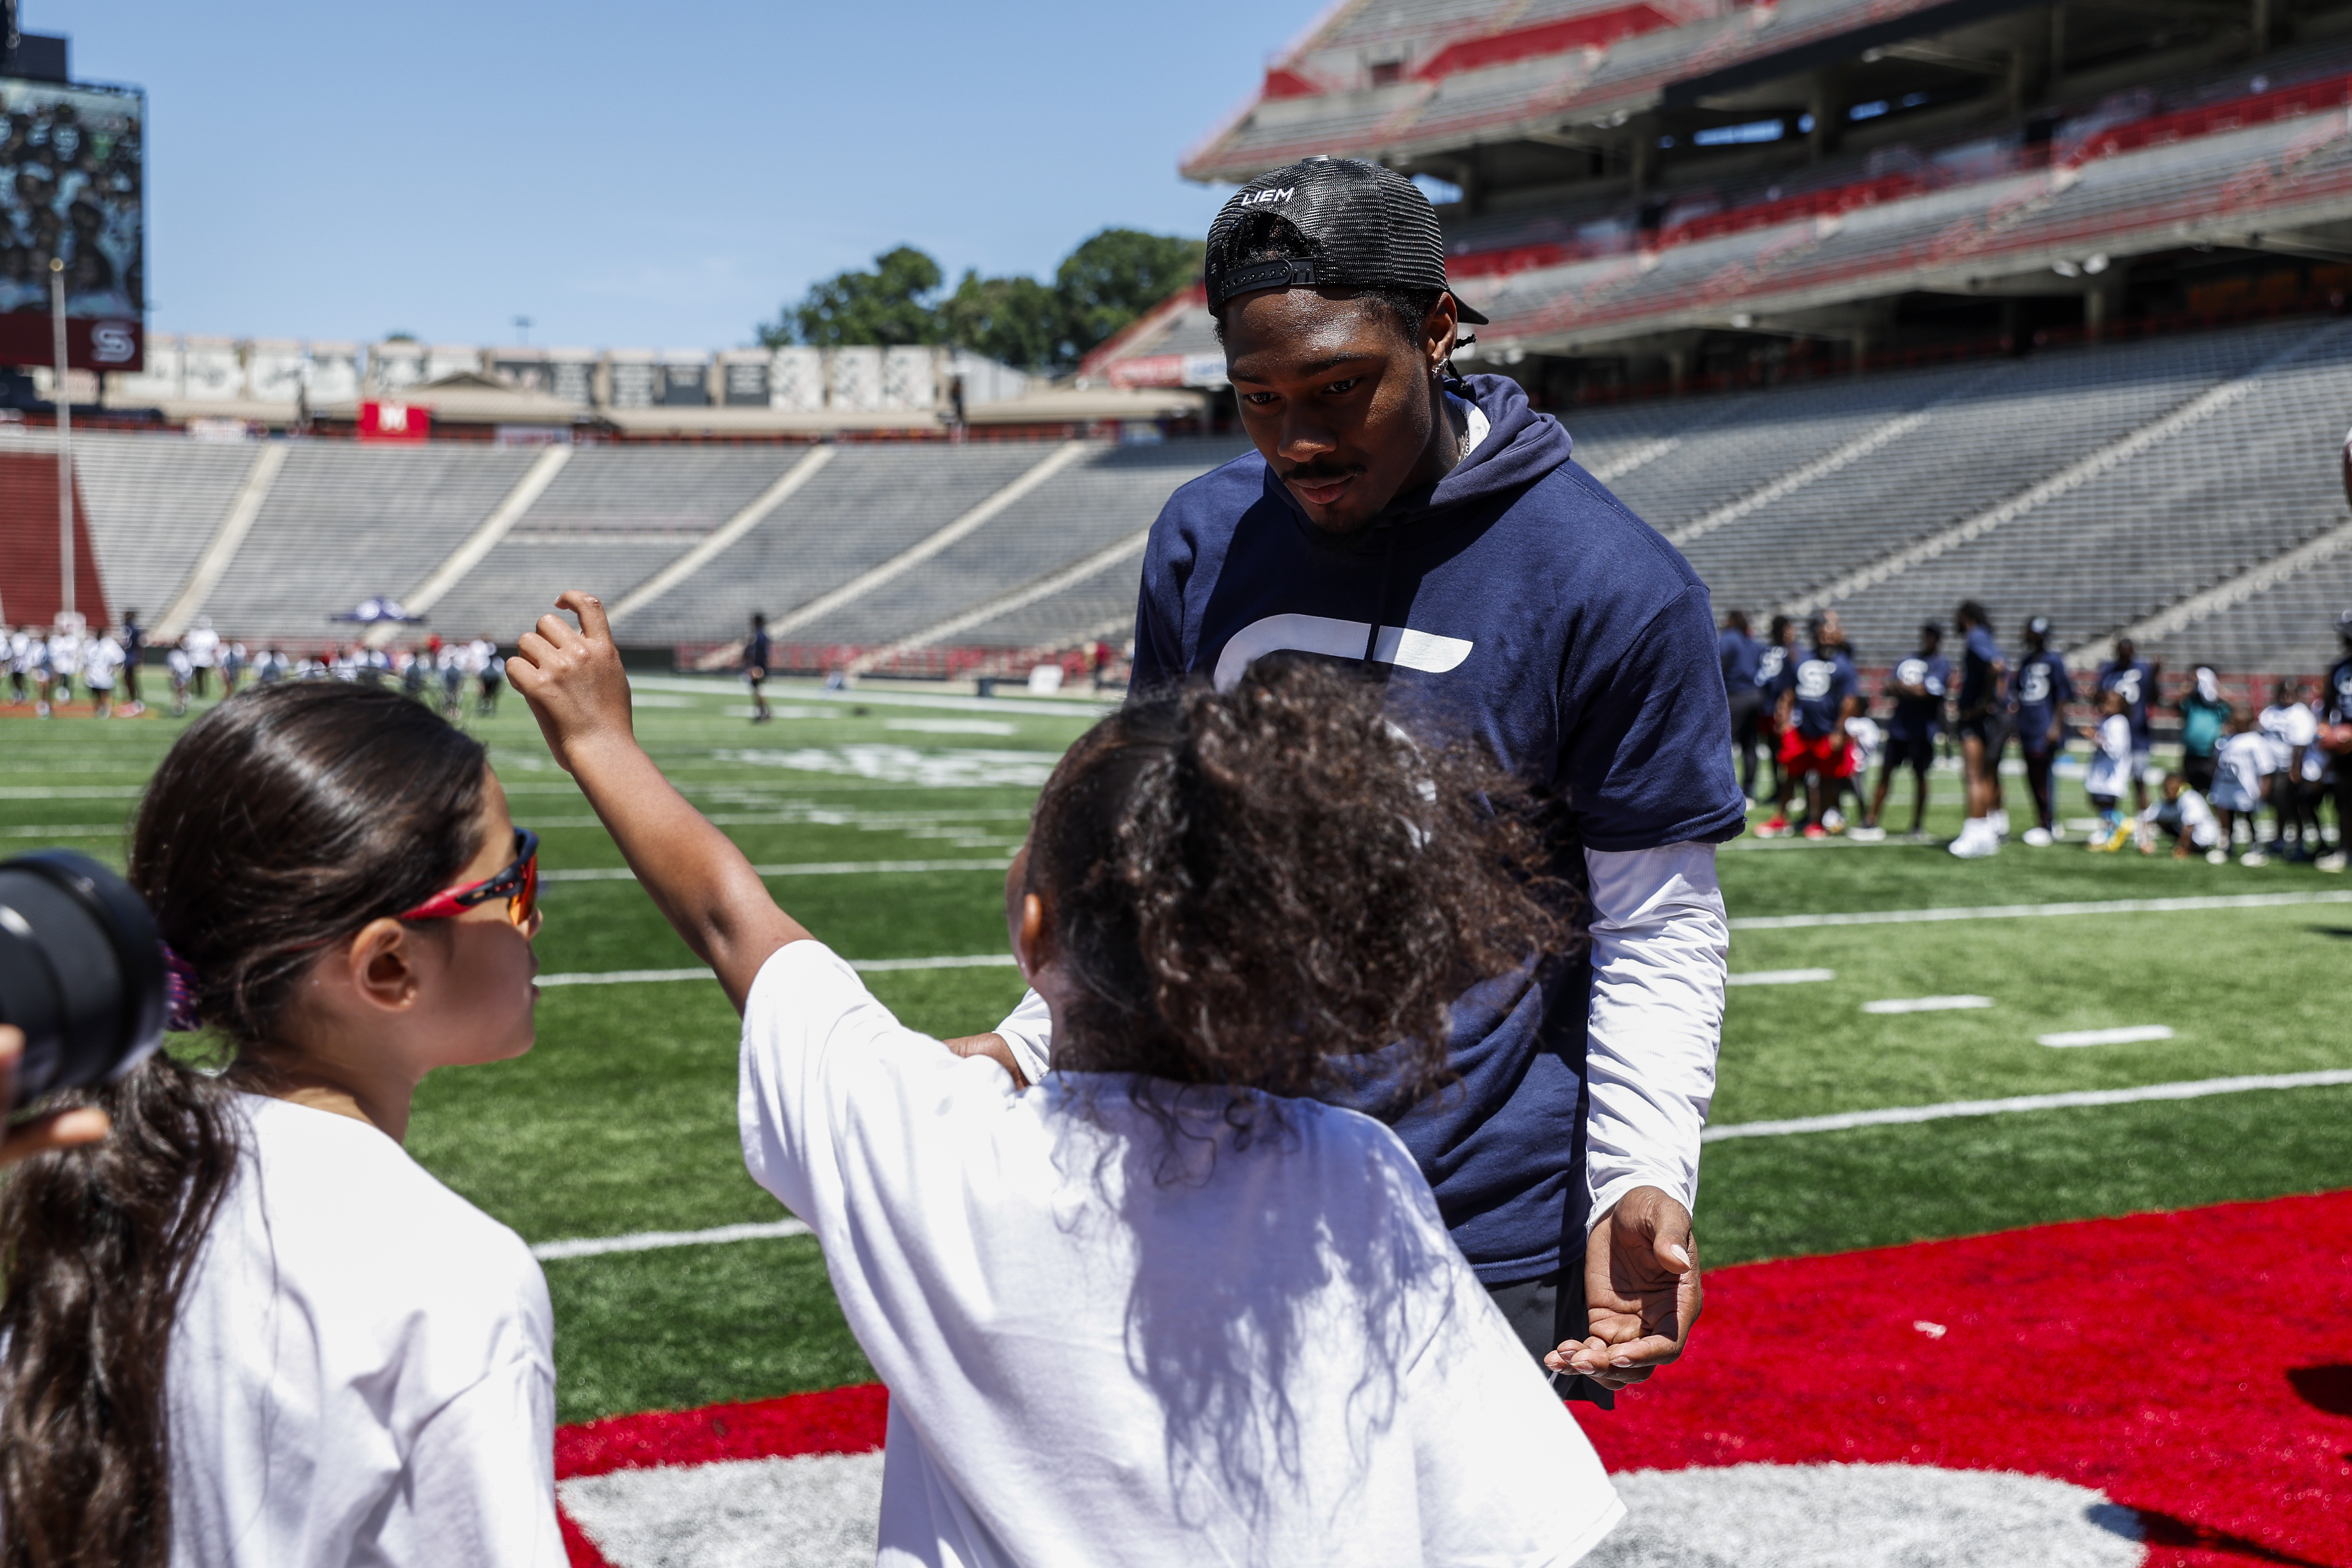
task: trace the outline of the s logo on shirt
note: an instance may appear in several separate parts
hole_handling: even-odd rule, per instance
[[[1760,686],[1769,684],[1779,678],[1785,665],[1786,649],[1776,647],[1764,651],[1760,659],[1756,678],[1757,684]]]
[[[2141,701],[2141,675],[2137,669],[2127,669],[2117,673],[2111,681],[2109,689],[2120,693],[2126,704],[2136,706]]]
[[[1915,657],[1903,659],[1896,668],[1895,683],[1903,686],[1920,686],[1924,684],[1927,668],[1925,659]]]
[[[2038,705],[2050,701],[2053,687],[2047,667],[2036,661],[2028,665],[2021,671],[2018,697],[2021,703]]]
[[[1836,666],[1831,660],[1809,659],[1800,664],[1797,674],[1797,693],[1801,700],[1818,700],[1826,696],[1830,689],[1836,672]]]

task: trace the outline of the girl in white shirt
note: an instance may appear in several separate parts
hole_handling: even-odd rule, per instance
[[[884,1568],[1214,1563],[1570,1564],[1589,1552],[1623,1511],[1591,1448],[1452,1241],[1411,1154],[1381,1122],[1307,1098],[1353,1073],[1378,1073],[1404,1105],[1443,1077],[1449,999],[1559,941],[1559,923],[1511,869],[1536,863],[1533,829],[1513,811],[1474,812],[1474,787],[1507,809],[1517,793],[1459,756],[1420,748],[1382,718],[1372,688],[1316,666],[1262,660],[1226,694],[1201,686],[1129,704],[1083,737],[1055,769],[1007,882],[1007,921],[1024,975],[1054,1012],[1055,1070],[1026,1093],[1002,1067],[901,1026],[845,964],[779,909],[743,855],[671,787],[630,735],[628,687],[597,601],[567,593],[582,627],[551,615],[523,638],[508,673],[653,898],[744,1011],[740,1123],[751,1174],[815,1229],[848,1321],[892,1393],[879,1530]]]
[[[171,1568],[556,1568],[565,1561],[553,1510],[551,1320],[542,1276],[521,1239],[436,1182],[401,1149],[415,1084],[433,1068],[518,1057],[533,1042],[536,839],[515,829],[480,744],[395,692],[320,681],[257,689],[225,700],[187,729],[155,775],[134,825],[128,876],[153,910],[174,978],[174,1028],[206,1028],[227,1059],[216,1077],[162,1053],[90,1099],[112,1116],[107,1142],[27,1161],[0,1200],[0,1246],[11,1261],[0,1322],[0,1548],[7,1563]]]

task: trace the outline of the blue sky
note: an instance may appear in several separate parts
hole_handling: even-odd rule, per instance
[[[810,283],[903,241],[926,247],[950,271],[1045,274],[1076,242],[1107,225],[1200,233],[1223,194],[1178,178],[1177,157],[1250,94],[1267,59],[1323,9],[1322,0],[1194,0],[1171,6],[1032,0],[1019,5],[646,0],[405,0],[398,5],[285,0],[24,0],[25,29],[70,35],[75,77],[148,89],[150,330],[366,341],[399,329],[438,342],[511,342],[516,315],[533,318],[532,343],[683,348],[737,346]]]

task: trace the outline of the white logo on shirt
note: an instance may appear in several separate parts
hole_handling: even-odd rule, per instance
[[[1219,691],[1231,690],[1252,662],[1268,654],[1285,650],[1361,659],[1371,628],[1369,623],[1298,614],[1287,614],[1260,618],[1232,637],[1219,655],[1213,679]],[[1473,651],[1474,642],[1402,627],[1383,626],[1373,642],[1372,660],[1433,674],[1446,673],[1460,666]]]
[[[2029,665],[2021,672],[2018,693],[2019,701],[2028,704],[2043,704],[2049,700],[2052,693],[2052,682],[2047,667],[2037,662]]]
[[[1776,647],[1765,651],[1761,657],[1756,679],[1759,686],[1770,683],[1779,677],[1785,666],[1786,649]]]
[[[1810,659],[1800,664],[1797,674],[1797,694],[1801,700],[1818,700],[1828,694],[1836,673],[1836,666],[1832,660]]]
[[[1925,660],[1915,657],[1904,659],[1897,666],[1895,683],[1903,686],[1920,686],[1924,684],[1927,668]]]
[[[2118,673],[2112,679],[2109,689],[2120,693],[2127,705],[2137,705],[2141,700],[2141,675],[2137,669],[2128,669]]]

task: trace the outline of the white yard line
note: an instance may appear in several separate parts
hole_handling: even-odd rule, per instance
[[[1728,923],[1733,930],[1795,930],[1824,927],[1914,923],[1999,919],[2166,912],[2352,903],[2352,889],[2294,892],[1966,907],[1731,918]]]
[[[1002,871],[1012,862],[1010,855],[987,859],[824,862],[754,866],[753,870],[761,877],[911,873],[952,870],[982,869]],[[601,881],[635,880],[634,873],[625,867],[564,869],[541,872],[541,882]]]
[[[535,982],[540,987],[694,981],[714,977],[708,967],[565,973],[540,975]],[[849,959],[852,968],[864,973],[879,973],[991,967],[1017,967],[1017,961],[1010,952],[887,959]]]
[[[1779,985],[1826,982],[1835,979],[1835,971],[1824,968],[1773,970],[1729,973],[1726,982],[1732,985]]]
[[[2037,1043],[2044,1047],[2063,1048],[2166,1040],[2174,1037],[2175,1031],[2168,1026],[2152,1025],[2052,1033],[2037,1036]]]
[[[2186,1100],[2251,1091],[2352,1085],[2352,1069],[2328,1069],[2289,1074],[2256,1075],[2154,1084],[2127,1089],[2074,1091],[1855,1111],[1807,1118],[1738,1123],[1708,1128],[1701,1134],[1704,1142],[1794,1135],[2000,1114]]]
[[[1949,1010],[1961,1010],[1989,1008],[1994,1005],[1992,999],[1981,995],[1959,994],[1951,995],[1876,1000],[1864,1004],[1862,1010],[1867,1015],[1894,1015]]]
[[[650,1231],[608,1237],[567,1239],[539,1244],[531,1247],[533,1257],[543,1261],[584,1258],[617,1253],[646,1251],[677,1247],[801,1237],[812,1234],[808,1226],[795,1218],[777,1221],[732,1225],[697,1231]]]

